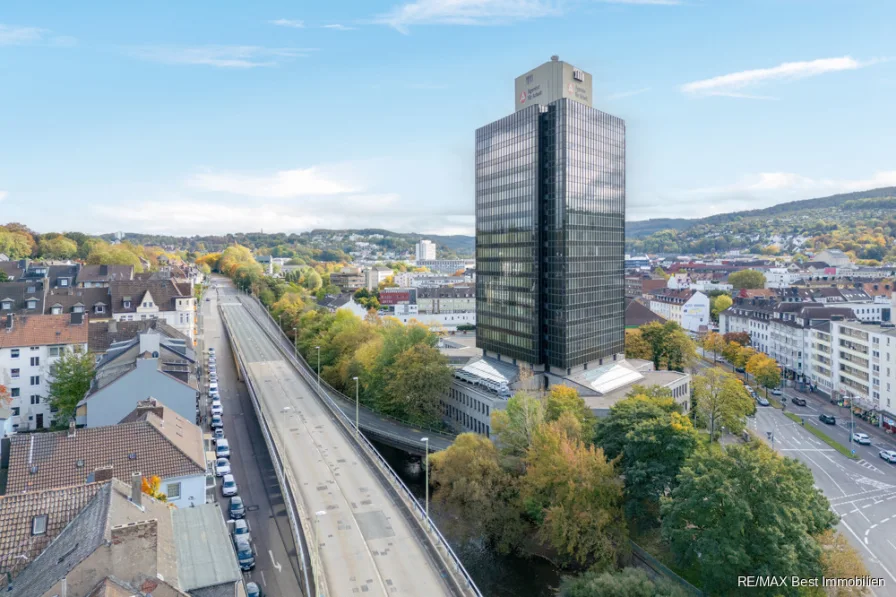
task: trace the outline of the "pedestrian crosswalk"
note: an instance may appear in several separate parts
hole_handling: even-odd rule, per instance
[[[872,471],[877,473],[881,473],[882,471],[872,464],[864,459],[859,459],[856,463],[865,468]]]

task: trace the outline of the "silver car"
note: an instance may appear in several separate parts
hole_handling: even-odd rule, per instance
[[[857,432],[852,434],[852,442],[862,445],[871,445],[871,439],[868,435],[864,433]]]
[[[896,451],[892,450],[881,450],[879,453],[880,458],[892,463],[896,464]]]

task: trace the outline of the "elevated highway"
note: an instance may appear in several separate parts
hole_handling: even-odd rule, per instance
[[[301,370],[274,338],[257,312],[239,302],[233,289],[222,289],[221,313],[245,379],[260,411],[263,428],[272,441],[275,462],[282,466],[283,478],[295,500],[296,532],[307,538],[308,558],[313,578],[313,594],[320,596],[366,595],[377,596],[481,595],[453,552],[412,495],[364,437],[356,434],[350,419],[324,396],[317,394],[314,377]]]

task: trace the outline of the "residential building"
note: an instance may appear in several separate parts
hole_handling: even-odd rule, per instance
[[[682,325],[682,307],[693,297],[695,293],[689,289],[674,290],[668,288],[652,292],[649,297],[649,309],[665,319]]]
[[[465,273],[463,276],[458,276],[426,272],[400,272],[395,274],[394,281],[399,287],[411,287],[416,288],[442,286],[452,286],[458,284],[468,284],[473,283],[473,276]]]
[[[5,385],[10,389],[11,399],[9,424],[14,431],[42,429],[51,426],[55,416],[48,399],[53,365],[65,352],[79,351],[85,353],[88,349],[88,317],[81,313],[55,315],[34,315],[22,316],[9,314],[2,320],[4,325],[0,329],[0,384]]]
[[[197,421],[198,385],[195,375],[195,355],[191,347],[181,340],[165,337],[154,330],[142,333],[129,340],[113,343],[97,365],[91,388],[84,399],[78,404],[76,419],[79,426],[95,427],[113,425],[121,420],[136,407],[139,402],[152,396],[162,397],[166,406],[189,421]]]
[[[648,295],[652,291],[667,287],[665,278],[653,278],[648,275],[625,276],[624,287],[625,296],[629,298],[636,298]]]
[[[46,284],[44,280],[30,281],[21,280],[12,282],[0,282],[0,315],[11,313],[25,315],[38,315],[44,313],[44,303],[46,292]]]
[[[419,287],[416,291],[418,310],[422,313],[451,313],[474,312],[476,306],[475,287],[471,285],[456,285],[448,286]]]
[[[416,267],[425,267],[432,272],[446,274],[452,274],[460,270],[464,270],[475,262],[473,260],[456,259],[452,260],[417,260]]]
[[[436,245],[432,241],[426,240],[420,240],[416,245],[416,259],[418,262],[422,260],[436,260]]]
[[[765,288],[785,288],[790,286],[802,277],[801,273],[792,271],[784,267],[775,267],[766,269],[764,273],[766,281]]]
[[[663,325],[667,320],[654,312],[637,300],[626,298],[625,321],[625,325],[626,329],[639,327],[648,323],[657,322]]]
[[[105,288],[109,287],[112,282],[129,281],[134,280],[134,267],[129,265],[85,265],[80,267],[76,281],[77,286],[81,288],[93,288],[100,287]]]
[[[526,363],[555,376],[569,376],[576,369],[597,366],[624,353],[624,296],[625,124],[621,119],[591,108],[591,75],[555,58],[515,80],[515,113],[476,130],[475,164],[477,343],[486,356]]]
[[[828,249],[815,254],[812,259],[817,262],[822,262],[833,267],[842,267],[849,266],[851,263],[850,257],[841,250],[837,249]]]
[[[3,439],[15,433],[15,431],[12,426],[12,411],[10,407],[0,402],[0,461],[3,461],[3,450],[4,444]]]
[[[147,477],[156,476],[161,478],[161,488],[169,503],[181,507],[206,503],[207,465],[202,430],[190,420],[184,418],[154,399],[138,403],[135,409],[115,425],[77,429],[73,424],[68,431],[14,435],[11,439],[7,494],[39,491],[95,481],[97,474],[128,478],[136,471]],[[111,473],[98,471],[111,469]]]
[[[519,385],[519,369],[511,364],[490,358],[479,358],[454,370],[454,376],[447,395],[440,399],[443,419],[459,432],[472,432],[488,436],[492,436],[491,413],[498,410],[504,410],[513,388]]]
[[[628,255],[624,255],[624,266],[626,270],[633,269],[645,269],[650,267],[650,258],[646,255],[634,256]]]
[[[681,318],[680,325],[686,330],[693,333],[705,332],[711,324],[711,319],[710,315],[711,309],[709,297],[702,292],[696,291],[691,296],[681,307]]]
[[[92,321],[111,318],[111,299],[108,288],[63,288],[50,289],[45,298],[45,314],[90,313]]]
[[[381,283],[388,279],[389,277],[395,275],[392,269],[385,267],[373,266],[368,268],[364,271],[365,283],[365,287],[369,290],[374,290],[378,288],[380,283]]]
[[[156,319],[129,321],[106,320],[97,322],[91,319],[89,330],[88,344],[89,352],[97,357],[98,362],[113,346],[120,347],[122,343],[130,342],[141,334],[150,331],[157,331],[162,337],[162,342],[168,339],[182,343],[186,348],[189,338],[170,326],[162,320]]]
[[[361,288],[365,287],[365,277],[364,273],[360,267],[352,266],[345,266],[338,272],[330,273],[330,283],[346,292],[353,292]]]
[[[141,492],[141,474],[136,472],[127,484],[115,478],[84,485],[55,488],[47,491],[0,497],[0,537],[13,545],[15,567],[0,579],[0,587],[12,581],[8,588],[17,597],[84,597],[152,595],[159,597],[245,597],[245,590],[223,516],[217,503],[187,508],[174,508]]]
[[[112,318],[118,321],[129,321],[155,319],[161,319],[190,339],[191,343],[195,344],[196,336],[196,300],[187,285],[181,285],[169,280],[146,280],[139,281],[113,282],[110,287],[112,308]]]

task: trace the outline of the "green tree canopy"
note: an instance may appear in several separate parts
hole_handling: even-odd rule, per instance
[[[581,425],[586,438],[589,439],[595,422],[595,417],[591,409],[586,405],[584,400],[573,387],[561,385],[553,385],[547,397],[545,415],[546,421],[557,421],[563,413],[570,413]]]
[[[604,572],[589,571],[575,577],[566,578],[560,586],[560,597],[689,597],[690,594],[670,581],[651,579],[643,569],[628,567],[618,571]]]
[[[656,369],[665,369],[681,371],[693,366],[696,361],[696,350],[694,342],[689,338],[684,330],[676,322],[669,321],[664,324],[657,322],[651,322],[640,327],[639,332],[649,347],[653,362]]]
[[[396,415],[413,424],[421,425],[438,426],[440,419],[440,397],[447,395],[453,375],[448,365],[448,359],[435,348],[426,344],[418,343],[398,354],[394,362],[387,370],[389,377],[384,398],[381,403],[384,412]]]
[[[764,353],[756,353],[746,362],[745,367],[746,372],[754,376],[757,381],[766,389],[777,387],[781,382],[781,373],[776,361]]]
[[[747,269],[732,273],[728,277],[728,282],[733,286],[735,290],[748,289],[760,289],[765,288],[766,279],[764,274],[760,271]]]
[[[725,426],[731,433],[739,433],[745,427],[745,417],[755,412],[755,404],[743,383],[733,375],[715,367],[706,370],[703,374],[695,376],[693,381],[694,395],[697,410],[706,422],[710,432],[710,437],[713,441],[721,426]]]
[[[39,244],[40,257],[47,259],[59,259],[61,260],[74,258],[77,254],[78,250],[78,246],[75,241],[62,236],[49,239],[42,239]]]
[[[491,427],[501,452],[515,463],[519,464],[521,458],[523,458],[531,444],[535,434],[540,425],[545,422],[545,405],[543,400],[536,396],[522,391],[513,395],[508,401],[504,410],[496,410],[491,413]]]
[[[59,425],[66,425],[70,419],[74,416],[77,405],[85,396],[90,387],[94,375],[95,359],[92,354],[84,352],[67,351],[53,364],[52,375],[49,391],[51,405],[58,410],[55,421]]]
[[[662,505],[662,533],[679,565],[696,570],[700,577],[703,590],[712,595],[738,595],[737,580],[739,575],[776,575],[816,578],[822,576],[821,549],[816,536],[837,524],[838,518],[831,510],[828,500],[814,485],[812,473],[805,465],[791,458],[782,458],[759,441],[748,444],[736,444],[723,448],[715,446],[698,450],[684,465],[679,475],[678,485]],[[795,587],[751,589],[751,594],[771,596],[801,594]]]

